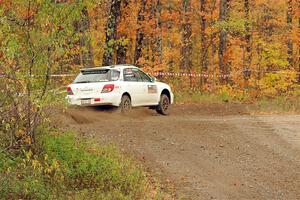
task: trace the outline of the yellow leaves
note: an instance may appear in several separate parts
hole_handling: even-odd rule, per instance
[[[44,156],[44,160],[47,161],[48,159],[48,155],[46,153]]]
[[[34,159],[33,161],[32,159],[32,164],[31,164],[34,170],[35,169],[42,167],[41,166],[41,165],[39,161]]]
[[[31,159],[31,158],[33,154],[31,150],[27,151],[28,152],[24,151],[25,156],[27,160]]]
[[[24,143],[29,145],[32,144],[32,140],[31,136],[26,136],[23,141],[24,141]]]
[[[293,85],[295,84],[297,76],[296,72],[288,70],[282,70],[284,71],[280,71],[277,73],[268,73],[263,77],[259,83],[259,85],[262,91],[262,94],[268,96],[274,96],[289,92],[289,90],[293,89]]]
[[[60,165],[58,161],[57,160],[53,160],[52,164],[52,168],[55,169],[59,169]]]
[[[27,151],[23,151],[25,157],[20,164],[20,167],[24,169],[28,169],[28,168],[34,172],[32,173],[39,173],[42,175],[44,175],[50,179],[60,180],[64,180],[64,176],[61,172],[61,166],[59,161],[55,159],[49,159],[49,155],[45,154],[42,159],[33,154],[31,150]],[[11,169],[7,169],[7,173],[9,173]]]
[[[32,139],[31,135],[27,135],[27,130],[26,132],[25,128],[20,128],[22,129],[17,130],[15,134],[15,137],[19,138],[19,141],[18,142],[23,144],[28,145],[32,144]]]
[[[10,173],[11,171],[11,167],[8,167],[6,171],[6,173]]]

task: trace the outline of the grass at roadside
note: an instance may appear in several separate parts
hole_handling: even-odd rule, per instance
[[[88,142],[73,133],[60,133],[56,130],[46,130],[42,128],[43,133],[34,149],[24,151],[20,155],[15,155],[0,153],[0,199],[109,199],[163,199],[164,195],[155,187],[151,184],[147,177],[141,168],[136,165],[133,161],[125,157],[113,146],[100,146]]]
[[[254,106],[253,110],[263,113],[300,113],[300,96],[298,97],[291,97],[279,96],[277,97],[272,99],[264,98],[259,99],[253,104]]]
[[[174,93],[175,99],[175,103],[181,104],[198,103],[223,103],[228,101],[227,98],[219,95],[213,94],[209,94],[197,92],[186,92],[182,91],[184,92],[176,92]]]
[[[175,92],[175,103],[180,104],[220,104],[233,103],[237,104],[246,105],[247,109],[253,112],[268,113],[300,113],[300,95],[288,96],[278,96],[271,98],[265,97],[253,99],[249,98],[246,94],[241,94],[237,96],[231,96],[226,93],[220,93],[216,94],[195,92],[184,92]]]

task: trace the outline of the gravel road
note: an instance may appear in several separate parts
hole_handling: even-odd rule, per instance
[[[148,171],[155,177],[159,178],[163,185],[173,185],[176,198],[182,197],[186,199],[218,199],[222,200],[229,199],[235,199],[240,200],[245,199],[296,200],[300,199],[300,115],[250,115],[246,108],[240,105],[211,105],[176,105],[173,109],[173,113],[169,116],[160,116],[153,111],[145,108],[136,109],[125,116],[106,109],[94,108],[69,108],[66,113],[60,115],[56,119],[62,125],[67,128],[75,129],[87,137],[101,143],[113,142],[118,145],[120,149],[140,160]]]

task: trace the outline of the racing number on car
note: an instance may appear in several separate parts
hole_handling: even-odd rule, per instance
[[[157,86],[155,85],[148,85],[148,93],[157,93]]]

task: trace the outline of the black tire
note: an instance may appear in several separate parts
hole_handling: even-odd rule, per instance
[[[156,108],[157,113],[164,115],[168,115],[170,114],[171,106],[170,100],[168,96],[166,94],[162,94],[160,100],[159,104]]]
[[[131,101],[129,96],[127,95],[123,95],[121,99],[121,104],[120,102],[119,109],[120,111],[126,113],[124,112],[129,112],[127,111],[131,110]]]

